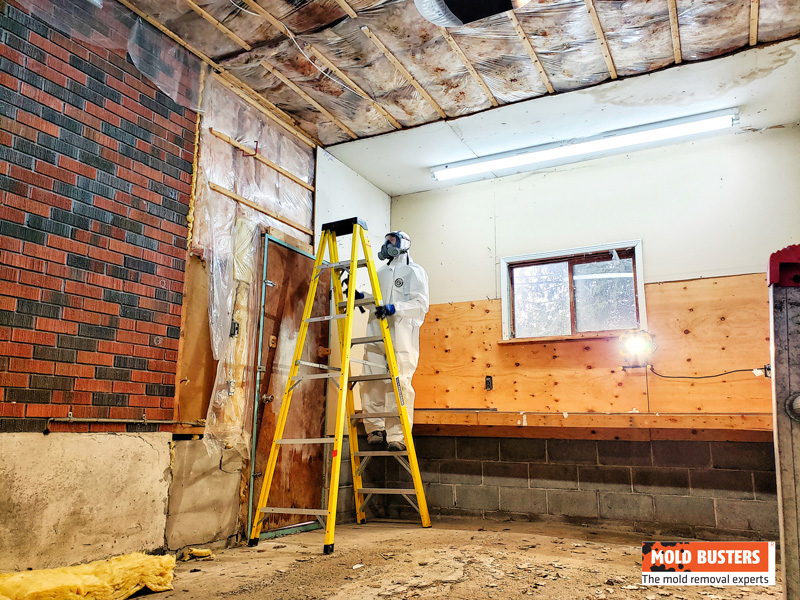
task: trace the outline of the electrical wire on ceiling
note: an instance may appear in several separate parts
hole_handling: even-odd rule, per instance
[[[699,376],[679,375],[667,375],[656,372],[652,365],[649,365],[649,370],[655,375],[662,378],[673,379],[703,379],[714,378],[736,373],[743,372],[752,373],[757,376],[761,376],[762,374],[768,377],[771,375],[771,365],[766,365],[753,369],[740,369],[728,371],[716,374]]]
[[[242,6],[234,0],[229,0],[230,4],[240,12],[243,12],[253,16],[260,17],[260,15],[256,13],[247,10]]]

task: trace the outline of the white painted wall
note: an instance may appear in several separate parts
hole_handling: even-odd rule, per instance
[[[800,240],[800,125],[758,131],[726,135],[520,175],[397,197],[392,200],[392,228],[405,230],[411,235],[413,257],[429,271],[432,303],[499,298],[499,259],[504,256],[550,251],[634,239],[643,239],[645,283],[760,272],[765,272],[770,253]]]

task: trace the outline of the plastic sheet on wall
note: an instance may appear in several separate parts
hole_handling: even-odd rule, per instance
[[[769,42],[800,35],[800,9],[798,9],[797,0],[759,0],[758,42]]]
[[[717,56],[745,46],[749,43],[749,20],[750,2],[746,0],[715,1],[701,0],[677,0],[677,6],[682,55],[684,60],[700,60]]]

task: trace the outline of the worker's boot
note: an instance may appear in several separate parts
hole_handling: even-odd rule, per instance
[[[386,437],[386,432],[381,430],[381,431],[376,430],[367,434],[367,443],[371,446],[384,446]]]
[[[401,452],[406,450],[406,447],[403,442],[389,442],[387,445],[387,450],[395,452]]]

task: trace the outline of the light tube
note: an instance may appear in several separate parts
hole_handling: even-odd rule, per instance
[[[720,130],[732,127],[738,119],[738,111],[734,109],[721,111],[637,127],[609,132],[602,135],[575,141],[561,142],[438,166],[431,169],[432,176],[438,180],[442,181],[497,171],[506,171],[512,169],[531,170],[540,165],[554,166],[583,159],[593,158],[618,151]]]

